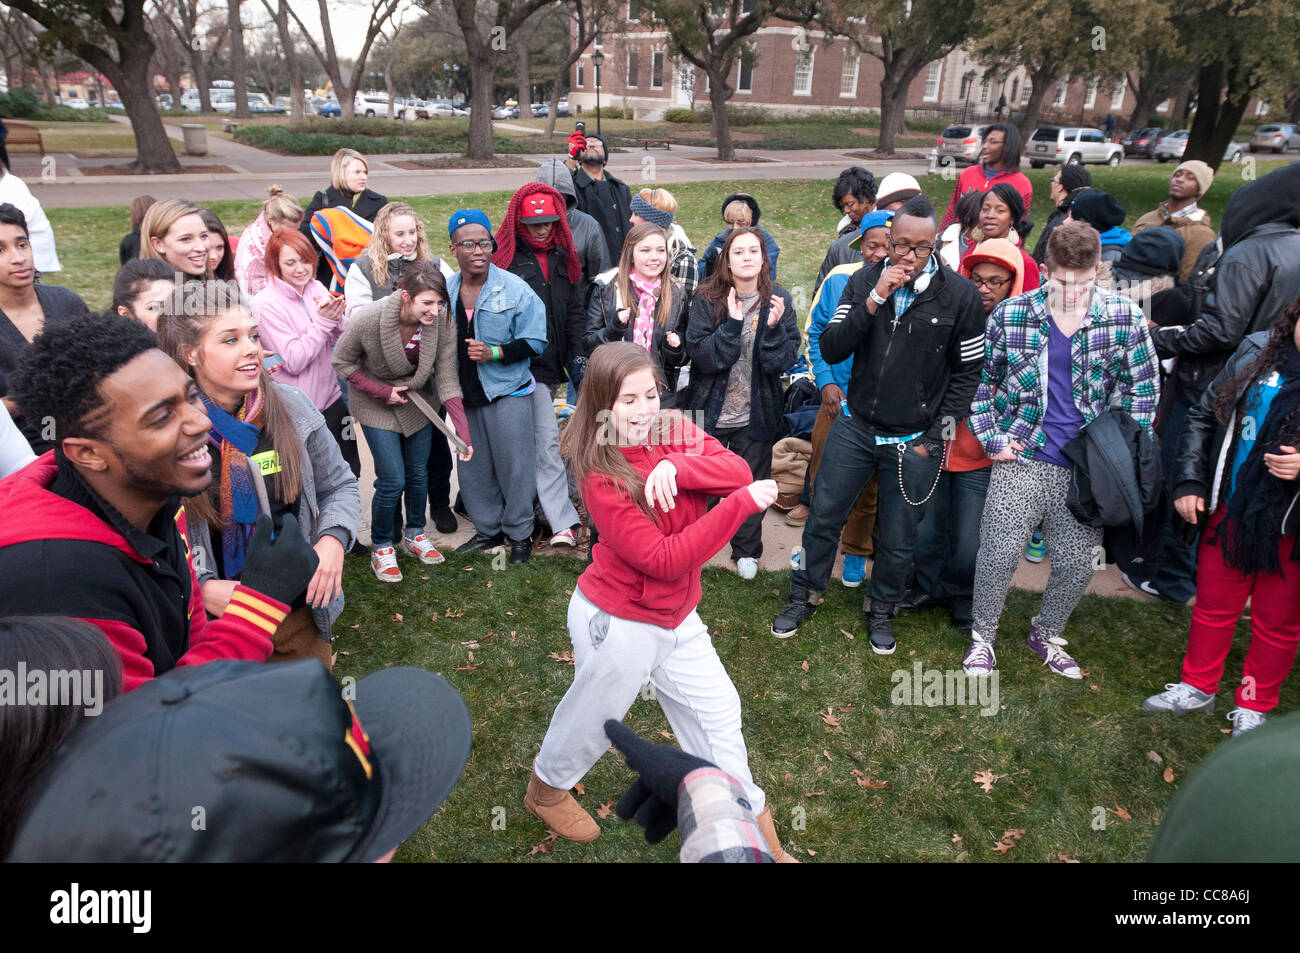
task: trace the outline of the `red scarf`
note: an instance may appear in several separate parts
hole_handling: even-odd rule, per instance
[[[550,186],[540,182],[532,182],[524,185],[512,196],[505,216],[495,237],[498,247],[491,261],[500,268],[508,269],[516,256],[518,238],[522,237],[536,253],[544,278],[549,281],[547,254],[552,248],[558,247],[565,252],[568,277],[571,284],[577,284],[582,278],[583,270],[566,217],[561,213],[546,242],[536,242],[519,222],[519,210],[524,198],[540,192],[552,194],[556,209],[566,209],[565,198]]]

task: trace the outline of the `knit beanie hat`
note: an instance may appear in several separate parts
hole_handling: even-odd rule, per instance
[[[1115,196],[1094,188],[1081,190],[1073,199],[1070,208],[1070,212],[1074,220],[1085,222],[1095,228],[1099,233],[1103,233],[1122,224],[1125,218],[1125,211]]]
[[[1180,171],[1190,172],[1198,182],[1199,192],[1198,197],[1204,196],[1213,183],[1214,173],[1206,162],[1199,160],[1188,160],[1181,163],[1175,170],[1175,174]]]
[[[638,195],[633,195],[630,204],[631,213],[639,216],[645,220],[666,229],[670,228],[675,220],[672,213],[660,209],[647,202]]]
[[[1061,186],[1068,195],[1080,188],[1091,187],[1092,183],[1090,172],[1081,164],[1075,164],[1065,163],[1060,169],[1059,173]]]

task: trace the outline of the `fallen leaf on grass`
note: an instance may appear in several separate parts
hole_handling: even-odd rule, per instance
[[[992,790],[995,782],[1005,776],[995,774],[990,770],[984,770],[976,773],[972,780],[979,784],[984,791],[988,792]]]
[[[1120,806],[1115,802],[1115,810],[1107,809],[1107,811],[1116,815],[1116,817],[1122,820],[1131,820],[1132,816],[1126,809]]]
[[[1078,859],[1070,857],[1063,853],[1058,852],[1057,855],[1059,862],[1069,864],[1077,864],[1081,862]]]
[[[1161,755],[1153,750],[1147,751],[1147,758],[1157,764],[1163,763],[1163,759]]]
[[[471,671],[481,667],[483,663],[480,662],[457,667],[456,670],[461,671]]]
[[[486,584],[486,588],[491,588],[493,584],[491,580],[489,580]]]
[[[354,629],[360,628],[360,623],[352,624],[351,628]]]
[[[909,658],[910,656],[914,656],[916,655],[916,651],[914,650],[910,650],[908,654],[909,654]]]
[[[601,804],[597,810],[597,817],[603,819],[607,818],[614,814],[612,806],[615,803],[611,800]]]
[[[1005,831],[1002,836],[1002,840],[1013,840],[1017,841],[1027,832],[1023,829],[1010,829]]]
[[[585,795],[585,787],[580,781],[574,785],[574,790],[579,797]]]
[[[870,774],[865,774],[858,769],[854,769],[851,774],[856,777],[856,782],[858,786],[872,789],[881,789],[887,786],[887,782],[873,779]]]
[[[813,791],[811,792],[806,792],[804,797],[809,797],[824,796],[825,792],[821,791]]]
[[[827,749],[823,749],[822,753],[828,762],[834,761],[833,760]]]
[[[471,572],[475,570],[473,566],[465,566],[467,567],[463,567],[463,571],[467,572]]]
[[[1220,729],[1220,733],[1226,735],[1231,733],[1231,729],[1223,728],[1224,729]]]
[[[854,636],[849,632],[841,628],[839,631],[849,640],[854,640]]]
[[[1166,766],[1166,767],[1163,773],[1163,778],[1166,783],[1172,783],[1175,779],[1175,774],[1171,766]]]
[[[399,623],[403,622],[403,615],[400,613],[396,613],[393,617],[392,621]]]
[[[1089,687],[1091,692],[1099,692],[1099,687],[1094,683],[1090,683]]]
[[[661,729],[659,732],[660,735],[666,739],[671,740],[675,737],[674,736],[671,731]]]
[[[833,708],[828,706],[827,713],[818,713],[826,725],[833,727],[837,727],[841,724],[833,715]]]
[[[950,840],[957,850],[962,851],[965,847],[964,840],[958,833],[954,832]]]
[[[806,853],[810,856],[816,856],[817,852],[814,850],[805,848]]]
[[[444,618],[459,618],[464,616],[464,610],[454,611],[449,608],[445,612]]]
[[[786,772],[783,779],[785,783],[792,783],[794,779],[793,773]]]
[[[552,652],[548,654],[548,658],[555,660],[555,661],[571,665],[575,664],[573,653],[567,650],[563,652]]]
[[[466,641],[460,643],[462,647],[466,647],[468,649],[479,649],[481,644],[477,641]]]
[[[809,671],[809,664],[807,660],[804,660],[801,665],[801,669],[806,672]]]
[[[551,852],[558,835],[555,831],[548,829],[546,835],[541,842],[532,846],[529,851],[529,856],[541,853],[546,853]]]
[[[337,662],[340,653],[334,652],[331,659],[331,667],[333,667]]]
[[[1013,842],[999,841],[992,846],[992,849],[999,854],[1004,854],[1017,845]]]

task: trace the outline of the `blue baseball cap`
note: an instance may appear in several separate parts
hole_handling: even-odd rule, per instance
[[[492,230],[489,218],[486,213],[478,209],[460,209],[453,213],[449,219],[448,232],[450,238],[458,228],[468,224],[478,224],[483,226],[491,236]]]
[[[876,210],[863,216],[860,222],[859,234],[849,244],[853,247],[859,247],[862,236],[870,229],[880,227],[888,227],[892,222],[894,211]]]

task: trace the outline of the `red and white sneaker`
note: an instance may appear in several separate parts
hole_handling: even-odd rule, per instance
[[[372,549],[371,556],[371,567],[375,575],[380,581],[394,583],[401,582],[403,578],[400,568],[398,567],[394,547],[389,546]]]
[[[572,548],[576,546],[577,542],[576,534],[572,528],[567,528],[552,536],[548,544],[553,547],[560,546],[566,546]]]
[[[429,565],[436,565],[444,562],[445,558],[434,546],[427,536],[422,533],[413,538],[404,537],[399,545],[403,553],[417,558],[423,563]]]

